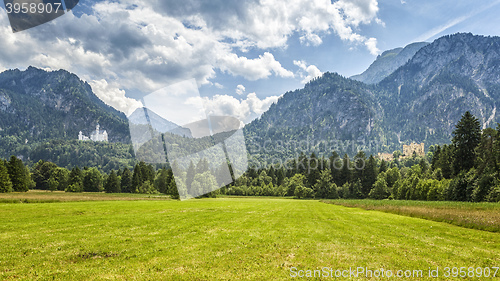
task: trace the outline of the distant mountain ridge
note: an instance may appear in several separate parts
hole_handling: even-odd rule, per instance
[[[425,142],[427,147],[432,144],[449,143],[455,125],[465,111],[470,111],[481,120],[484,127],[495,126],[500,119],[498,107],[500,100],[500,37],[487,37],[461,33],[440,38],[418,49],[412,57],[377,84],[367,84],[349,79],[336,74],[328,73],[310,82],[302,89],[287,93],[262,116],[245,127],[251,154],[260,161],[269,156],[290,157],[298,152],[289,148],[269,150],[262,149],[268,144],[280,144],[291,140],[315,143],[306,147],[303,152],[318,151],[327,155],[333,150],[342,153],[346,152],[355,153],[354,149],[348,150],[353,142],[357,146],[373,142],[378,144],[365,150],[370,153],[401,151],[401,143],[418,142]],[[318,145],[318,141],[326,141],[330,143],[329,148]],[[394,57],[403,52],[397,50],[387,53]]]
[[[500,37],[487,37],[461,33],[440,38],[418,49],[412,57],[376,84],[368,84],[333,73],[328,73],[307,83],[304,88],[286,93],[259,118],[244,127],[249,152],[256,160],[285,159],[297,156],[300,152],[309,153],[315,151],[327,155],[333,151],[353,154],[359,147],[369,153],[400,151],[403,143],[424,141],[426,145],[448,143],[455,125],[466,110],[470,111],[479,118],[484,127],[494,127],[500,119],[498,107],[500,100]],[[86,133],[94,129],[97,122],[108,132],[111,142],[130,143],[129,124],[125,115],[106,105],[93,93],[90,86],[75,75],[63,70],[50,72],[30,67],[26,71],[10,70],[0,74],[0,146],[4,155],[13,151],[30,151],[30,144],[54,139],[63,140],[75,140],[80,130]],[[163,132],[177,126],[149,111],[149,117],[155,129]],[[386,52],[381,57],[398,57],[405,49]],[[416,44],[408,52],[418,48]]]
[[[361,74],[350,77],[352,79],[363,82],[367,84],[375,84],[381,81],[385,78],[391,74],[400,67],[407,63],[421,48],[429,44],[430,43],[424,42],[410,44],[403,48],[398,48],[386,51],[377,57],[375,61],[371,64],[369,68]]]
[[[165,119],[149,109],[143,108],[137,108],[129,117],[128,115],[129,122],[138,125],[150,125],[157,131],[161,133],[166,133],[168,132],[176,135],[188,137],[192,137],[191,131],[188,128],[184,128],[172,122]],[[147,113],[147,118],[146,115],[146,111]]]

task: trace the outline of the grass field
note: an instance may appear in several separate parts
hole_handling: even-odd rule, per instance
[[[55,192],[36,190],[30,190],[29,192],[23,193],[16,192],[10,193],[0,193],[0,203],[53,203],[58,202],[81,201],[122,201],[145,200],[167,200],[171,197],[161,194],[141,194],[119,193],[114,194],[98,193],[69,193],[62,191],[55,191]]]
[[[191,200],[183,202],[168,200],[65,202],[54,203],[12,204],[0,203],[0,279],[81,280],[290,280],[291,271],[320,269],[326,267],[336,270],[363,267],[373,270],[379,269],[390,270],[395,274],[399,270],[423,270],[424,278],[410,277],[405,280],[451,280],[444,276],[443,267],[500,267],[500,234],[464,228],[448,224],[387,213],[344,207],[312,200],[273,199],[267,198],[221,198],[213,199]],[[429,268],[439,267],[440,278],[426,278]],[[374,277],[360,280],[381,280]],[[497,277],[482,280],[498,280],[499,271]]]
[[[460,202],[447,202],[411,201],[389,200],[326,200],[322,202],[349,207],[353,207],[362,208],[368,210],[374,210],[426,219],[448,223],[464,227],[495,232],[500,232],[500,203],[482,203]]]

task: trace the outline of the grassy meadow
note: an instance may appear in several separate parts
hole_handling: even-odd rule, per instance
[[[399,270],[423,270],[424,278],[402,278],[408,280],[451,280],[443,275],[443,267],[500,267],[500,234],[461,227],[445,223],[382,212],[351,208],[317,201],[270,198],[226,198],[191,200],[182,202],[160,198],[141,198],[125,196],[94,195],[111,200],[65,200],[62,194],[56,199],[48,195],[37,194],[37,199],[58,200],[62,202],[20,204],[0,203],[0,280],[240,280],[286,280],[291,278],[291,271],[321,269],[325,267],[342,270],[359,267],[390,270],[395,273]],[[427,278],[429,267],[439,267],[440,278]],[[361,278],[351,280],[378,280],[382,278]],[[327,280],[334,278],[310,278]]]
[[[324,200],[323,202],[349,207],[361,208],[367,210],[373,210],[386,212],[395,214],[415,217],[448,223],[464,227],[495,232],[500,232],[500,203],[487,203],[483,202],[479,203],[463,202],[422,201],[388,200]]]

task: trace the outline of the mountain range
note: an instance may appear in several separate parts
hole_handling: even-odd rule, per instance
[[[425,143],[426,147],[433,144],[449,143],[456,123],[465,112],[469,111],[479,119],[484,127],[495,126],[500,119],[497,107],[500,100],[500,38],[460,33],[442,37],[429,44],[421,44],[411,45],[407,54],[416,53],[403,64],[400,63],[407,58],[395,59],[404,49],[383,54],[377,60],[382,63],[375,62],[367,72],[354,78],[371,82],[380,81],[374,84],[362,83],[330,72],[310,82],[302,89],[286,93],[259,118],[245,127],[250,149],[257,158],[262,160],[267,157],[289,157],[296,154],[294,148],[282,148],[282,143],[309,143],[302,149],[305,153],[316,152],[327,154],[334,150],[338,152],[356,153],[352,145],[364,147],[368,153],[389,152],[402,149],[402,145],[412,142]],[[368,75],[367,73],[383,73],[377,69],[395,69],[391,74]],[[274,145],[272,151],[262,149],[266,143]]]
[[[382,53],[364,73],[350,78],[333,73],[328,73],[307,83],[304,88],[286,93],[259,118],[244,127],[248,151],[256,159],[269,162],[271,157],[282,159],[296,156],[298,151],[328,155],[333,149],[340,153],[355,154],[358,148],[370,153],[400,151],[403,143],[424,142],[426,146],[450,142],[454,126],[465,111],[469,111],[477,117],[485,127],[495,127],[500,118],[497,108],[500,100],[500,37],[475,36],[471,34],[460,33],[442,37],[431,43],[417,43]],[[75,75],[63,70],[50,72],[30,67],[26,71],[10,70],[0,74],[0,142],[4,154],[8,154],[13,146],[54,139],[71,140],[76,138],[80,130],[87,134],[99,123],[108,132],[111,142],[130,143],[128,121],[125,115],[106,105],[93,93],[91,87]],[[169,131],[178,126],[151,112],[147,112],[157,131]],[[134,122],[141,124],[148,120],[132,115]],[[189,136],[186,130],[179,134]]]

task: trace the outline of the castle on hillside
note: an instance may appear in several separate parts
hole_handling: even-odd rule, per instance
[[[86,141],[103,142],[107,142],[108,140],[108,135],[106,131],[107,130],[105,130],[101,132],[100,130],[100,126],[101,125],[97,124],[96,129],[91,135],[90,138],[84,135],[83,134],[81,130],[79,133],[78,140],[81,141]]]
[[[403,155],[398,157],[400,158],[399,159],[409,158],[413,156],[413,152],[414,153],[418,156],[423,157],[425,156],[425,147],[424,143],[416,144],[418,143],[412,143],[408,145],[403,145]],[[378,158],[385,161],[390,161],[394,160],[394,158],[393,154],[385,153],[378,153]]]
[[[416,144],[418,143],[412,143],[409,145],[403,145],[403,156],[406,157],[412,157],[414,152],[418,156],[423,157],[425,156],[424,143]]]

